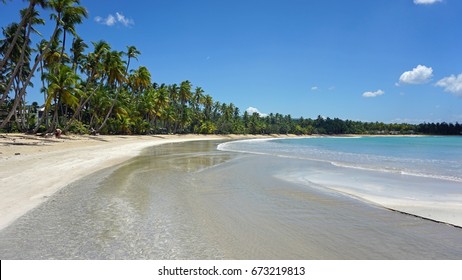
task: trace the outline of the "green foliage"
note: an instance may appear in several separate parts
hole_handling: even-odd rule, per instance
[[[198,132],[201,134],[211,134],[215,133],[217,129],[216,128],[215,124],[210,121],[205,121],[203,122],[202,122],[199,128]]]
[[[83,123],[79,121],[74,121],[70,126],[68,131],[75,134],[79,134],[81,135],[90,133],[90,130],[88,125]]]

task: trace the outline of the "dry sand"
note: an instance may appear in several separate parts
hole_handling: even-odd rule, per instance
[[[60,189],[81,178],[108,167],[116,165],[138,155],[142,149],[151,146],[169,143],[199,140],[256,138],[255,136],[235,135],[222,136],[218,135],[163,135],[141,136],[63,136],[59,138],[48,138],[19,134],[0,134],[0,229],[2,229],[27,212],[37,206]],[[277,135],[258,137],[279,137]]]

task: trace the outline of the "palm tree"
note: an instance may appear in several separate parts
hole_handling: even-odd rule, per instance
[[[151,86],[151,75],[149,71],[146,67],[142,66],[136,70],[132,70],[132,73],[129,78],[129,84],[133,92],[133,94],[139,94],[150,86]]]
[[[118,86],[127,81],[124,69],[125,63],[122,59],[122,52],[114,51],[110,51],[112,52],[107,52],[103,60],[103,65],[104,73],[106,80],[106,85],[113,89],[114,89]]]
[[[107,113],[105,118],[100,126],[97,130],[98,133],[101,129],[105,126],[108,119],[111,114],[116,103],[121,89],[116,87],[127,81],[124,70],[125,62],[121,58],[122,52],[113,51],[106,54],[103,64],[104,69],[107,76],[107,84],[110,89],[115,92],[115,96],[113,100],[112,105]]]
[[[185,81],[184,81],[180,84],[179,93],[180,108],[179,113],[179,117],[177,125],[175,129],[176,132],[178,130],[178,126],[181,122],[181,124],[185,124],[186,122],[185,120],[187,119],[186,112],[187,108],[186,103],[189,102],[192,96],[191,88],[192,88],[191,82],[187,80]]]
[[[206,95],[204,99],[204,113],[206,120],[211,120],[212,116],[212,111],[213,103],[214,105],[213,99],[210,95]]]
[[[56,40],[58,34],[60,30],[60,26],[63,24],[62,17],[65,10],[71,7],[75,7],[74,4],[78,4],[81,2],[78,0],[51,0],[46,2],[37,0],[32,0],[35,4],[42,3],[47,6],[51,7],[56,13],[51,14],[51,19],[55,19],[56,24],[53,32],[50,39],[47,44],[44,48],[43,52],[39,53],[32,68],[29,72],[23,83],[24,85],[18,95],[20,99],[25,93],[27,88],[30,84],[30,82],[38,66],[45,55],[47,55],[50,47]],[[1,125],[0,123],[0,128],[3,128],[9,120],[9,118],[6,118]],[[12,110],[9,114],[11,119],[11,113],[15,111],[17,105],[13,106]]]
[[[163,114],[162,119],[164,120],[166,129],[170,134],[172,131],[172,126],[177,120],[177,116],[175,108],[172,106],[168,106],[163,112]],[[174,130],[173,132],[175,132]]]
[[[74,73],[76,73],[77,65],[81,63],[82,71],[87,74],[87,79],[84,92],[81,96],[78,106],[73,115],[64,129],[64,132],[68,130],[73,122],[78,118],[80,119],[80,114],[82,110],[92,99],[95,94],[105,92],[100,84],[92,87],[95,81],[99,78],[103,79],[104,76],[103,59],[110,50],[111,49],[108,43],[104,41],[92,42],[94,49],[94,51],[85,56],[82,53],[87,46],[81,38],[74,38],[73,46],[71,50],[73,53],[73,63]],[[91,120],[96,116],[93,114]],[[90,120],[90,125],[93,123]],[[98,98],[97,100],[102,100]]]
[[[162,87],[155,92],[154,97],[154,102],[155,114],[152,122],[155,128],[157,123],[157,119],[162,118],[162,117],[169,106],[170,102],[169,97],[169,93],[167,89],[168,88]]]
[[[75,73],[77,72],[78,65],[82,65],[84,57],[83,53],[88,46],[82,39],[78,37],[74,37],[70,51],[72,52],[72,67]]]
[[[111,51],[111,46],[106,42],[102,40],[96,42],[92,42],[94,51],[90,53],[84,58],[83,65],[83,69],[87,76],[87,88],[91,84],[100,79],[101,83],[104,77],[104,72],[103,61],[107,53]]]
[[[0,99],[0,105],[7,101],[6,100],[11,90],[12,83],[14,82],[17,73],[13,73],[18,70],[19,70],[21,53],[21,47],[23,44],[24,36],[21,36],[18,43],[18,39],[17,39],[8,59],[6,66],[2,71],[2,77],[4,81],[2,91],[2,95]],[[8,49],[12,43],[12,34],[14,34],[19,27],[19,25],[15,23],[8,25],[3,31],[5,38],[1,43],[0,48],[0,54],[3,54]]]
[[[134,46],[127,46],[127,55],[128,59],[126,68],[125,73],[128,74],[129,67],[131,59],[132,58],[138,59],[137,58],[139,54],[140,56],[141,52]]]
[[[6,86],[3,94],[0,100],[0,105],[1,105],[10,91],[15,81],[17,82],[21,81],[22,85],[16,87],[15,100],[11,109],[8,115],[0,125],[0,128],[4,128],[16,112],[21,100],[25,100],[25,90],[29,85],[30,81],[27,77],[33,74],[30,70],[30,56],[31,52],[30,43],[30,36],[31,32],[36,32],[33,26],[37,24],[44,24],[44,21],[38,17],[38,12],[34,9],[31,11],[21,11],[22,19],[26,18],[26,25],[20,33],[15,42],[13,37],[12,42],[8,42],[8,36],[5,42],[6,45],[10,44],[7,51],[11,50],[10,55],[13,54],[12,67],[14,64],[14,69],[10,74],[10,81]],[[17,24],[9,25],[10,29],[5,32],[5,35],[13,33],[12,30],[14,30],[15,35],[21,27]],[[0,49],[6,49],[4,45]],[[14,42],[15,46],[10,46]]]
[[[78,6],[66,5],[65,1],[61,1],[62,5],[63,12],[62,19],[63,34],[62,45],[61,56],[62,58],[65,49],[66,39],[66,35],[69,31],[75,38],[77,35],[75,29],[75,24],[81,24],[84,18],[88,18],[88,13],[86,9],[82,6]],[[79,4],[79,0],[75,1],[75,3]],[[71,3],[72,1],[67,0]],[[64,63],[64,61],[61,62]]]
[[[45,104],[46,109],[50,107],[54,100],[54,114],[51,126],[52,129],[55,129],[59,124],[58,114],[61,104],[64,104],[71,107],[71,108],[75,108],[78,104],[78,99],[75,94],[81,94],[81,90],[77,86],[79,78],[68,65],[61,65],[56,69],[59,70],[55,73],[52,72],[47,74],[46,79],[49,81],[50,85],[48,89],[48,98]]]
[[[29,4],[28,8],[24,11],[22,16],[21,21],[18,25],[18,27],[14,33],[11,38],[12,38],[9,46],[8,49],[6,49],[2,60],[0,60],[0,73],[10,56],[12,51],[20,34],[20,31],[24,28],[31,16],[34,12],[37,5],[41,6],[42,8],[46,8],[48,4],[46,0],[29,0]],[[25,39],[29,41],[29,38]]]

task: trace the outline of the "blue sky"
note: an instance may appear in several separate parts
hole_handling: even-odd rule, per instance
[[[215,0],[165,0],[161,1],[119,0],[82,0],[81,4],[89,10],[89,18],[76,29],[83,39],[88,42],[104,39],[115,49],[125,50],[127,45],[135,45],[142,53],[133,67],[144,65],[150,69],[154,81],[160,83],[178,83],[187,79],[221,102],[232,102],[243,111],[250,107],[256,108],[263,113],[281,113],[314,118],[318,115],[365,121],[402,122],[462,122],[462,4],[460,0]],[[15,0],[0,6],[0,26],[17,19],[17,10],[28,5],[25,1]],[[38,88],[30,92],[31,99],[41,100]]]

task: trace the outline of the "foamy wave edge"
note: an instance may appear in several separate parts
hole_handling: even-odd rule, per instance
[[[266,138],[264,139],[251,139],[232,141],[219,144],[217,147],[218,150],[223,151],[243,153],[259,155],[265,155],[283,158],[289,158],[313,161],[327,163],[337,167],[344,168],[348,168],[358,170],[396,174],[407,176],[419,177],[431,179],[449,181],[453,182],[462,183],[462,178],[450,176],[446,176],[431,174],[417,173],[409,171],[403,170],[397,170],[374,168],[366,167],[357,165],[353,165],[345,163],[332,161],[313,158],[306,157],[302,157],[264,152],[260,152],[244,150],[235,149],[229,148],[229,145],[236,143],[251,142],[268,142],[272,140],[285,139],[291,139],[289,138]]]

